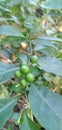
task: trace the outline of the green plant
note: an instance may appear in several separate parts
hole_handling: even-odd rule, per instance
[[[12,122],[13,120],[13,125],[15,124],[14,123],[19,126],[19,130],[42,130],[42,127],[47,130],[62,130],[62,114],[61,110],[62,106],[62,57],[62,33],[60,28],[62,15],[62,0],[50,0],[46,1],[34,0],[14,0],[7,0],[0,0],[0,54],[1,61],[0,64],[0,116],[0,128],[1,130],[4,126],[4,129],[11,129],[12,127],[5,128],[4,124],[5,124],[10,117]],[[21,102],[20,112],[19,110],[15,112],[15,108],[17,108],[17,104],[19,107]],[[4,97],[5,99],[2,98]]]

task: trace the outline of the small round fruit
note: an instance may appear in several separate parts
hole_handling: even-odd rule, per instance
[[[32,57],[31,55],[30,61],[33,65],[34,64],[38,62],[38,56],[34,55]]]
[[[27,44],[23,42],[21,42],[20,45],[21,48],[23,49],[27,48]]]
[[[20,83],[20,84],[23,88],[26,87],[27,83],[25,79],[22,79]]]
[[[16,71],[15,74],[16,77],[19,78],[21,77],[21,75],[20,71]]]
[[[29,82],[33,82],[34,80],[35,79],[33,74],[29,73],[26,75],[26,81]]]
[[[29,72],[29,67],[26,65],[22,65],[20,69],[20,71],[24,74],[28,74]]]

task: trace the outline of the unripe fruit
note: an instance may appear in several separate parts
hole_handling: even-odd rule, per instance
[[[22,79],[20,83],[20,84],[23,88],[26,87],[27,83],[25,79]]]
[[[29,67],[26,65],[22,65],[20,69],[20,71],[24,74],[28,74],[29,72]]]
[[[33,74],[29,73],[26,75],[26,81],[29,82],[33,82],[34,80],[35,79]]]
[[[21,75],[20,71],[16,71],[15,74],[16,77],[19,78],[21,77]]]
[[[33,64],[37,63],[38,61],[38,56],[34,55],[30,58],[30,62]]]

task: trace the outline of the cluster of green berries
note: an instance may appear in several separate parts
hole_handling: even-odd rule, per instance
[[[25,78],[21,79],[20,84],[22,87],[26,87],[27,83],[29,83],[33,82],[35,78],[33,74],[31,72],[30,74],[30,69],[28,65],[22,64],[20,67],[20,71],[16,71],[15,76],[18,78],[22,77],[21,76]],[[32,55],[34,56],[31,56],[30,61],[32,64],[36,64],[38,61],[38,57],[36,55]]]

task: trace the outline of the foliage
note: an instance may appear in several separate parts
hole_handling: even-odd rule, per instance
[[[2,127],[8,119],[9,118],[11,113],[12,113],[12,110],[14,106],[17,101],[17,98],[8,98],[6,99],[0,99],[0,128],[2,128]]]
[[[55,130],[56,128],[56,130],[60,129],[61,130],[62,128],[62,118],[61,120],[62,116],[61,114],[61,110],[62,102],[61,104],[62,96],[56,95],[58,94],[53,93],[47,89],[48,88],[44,86],[40,87],[35,86],[31,86],[29,96],[29,100],[31,107],[31,109],[34,115],[41,125],[47,129],[45,130],[53,130],[51,129]],[[52,117],[51,119],[49,118]],[[53,122],[53,127],[52,125]]]
[[[18,126],[18,130],[22,130],[26,129],[31,130],[35,130],[33,129],[40,130],[44,129],[47,130],[62,130],[62,111],[61,113],[62,101],[62,69],[62,21],[61,23],[62,15],[62,0],[55,0],[49,1],[51,0],[45,1],[41,0],[14,0],[0,0],[0,129],[4,128],[7,130],[12,130],[12,128],[11,124],[6,126],[7,127],[4,126],[8,120],[9,119]],[[19,106],[19,103],[22,103],[22,106],[20,107],[20,111],[16,111],[17,105]],[[21,71],[21,67],[22,65],[22,69]],[[19,95],[19,100],[18,98]]]
[[[53,10],[57,9],[60,10],[58,9],[62,9],[62,0],[58,1],[60,0],[54,1],[56,0],[49,1],[51,0],[49,0],[45,2],[42,6],[47,9],[55,9]]]

